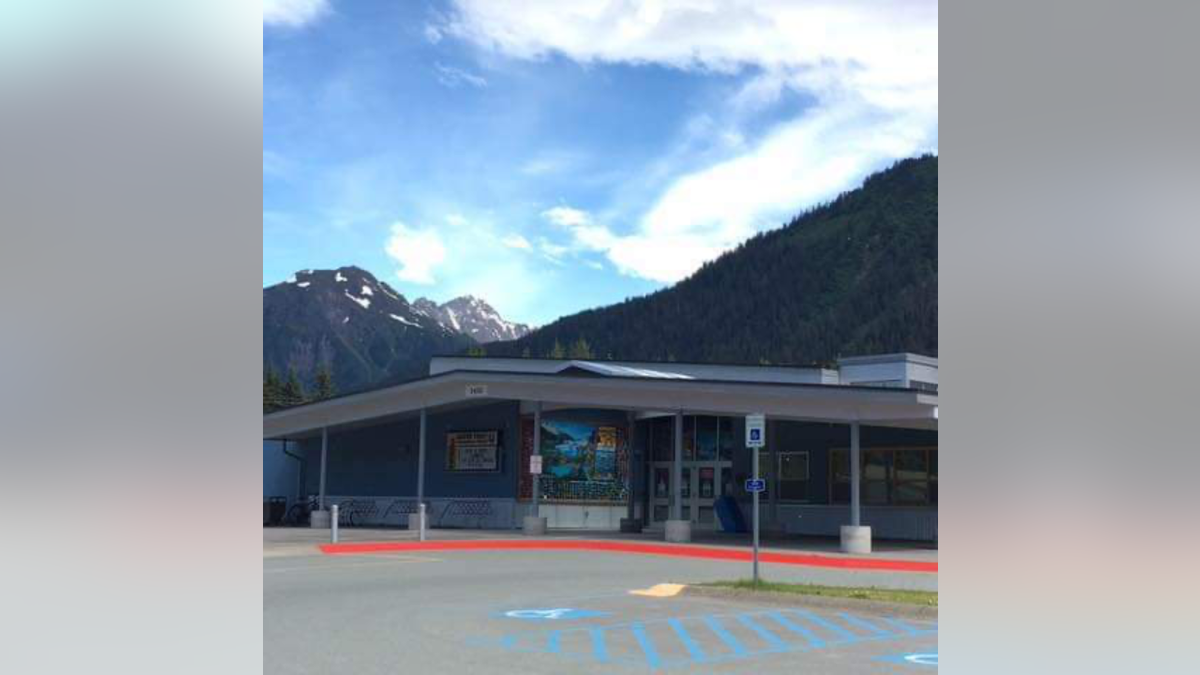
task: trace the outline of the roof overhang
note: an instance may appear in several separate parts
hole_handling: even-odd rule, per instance
[[[392,387],[338,398],[263,415],[263,439],[306,437],[323,428],[336,428],[415,415],[423,408],[433,411],[501,401],[541,401],[556,408],[599,408],[633,411],[681,410],[690,414],[741,415],[760,412],[777,419],[845,423],[857,421],[867,425],[937,430],[937,395],[916,390],[855,386],[613,377],[594,377],[547,374],[454,371]]]

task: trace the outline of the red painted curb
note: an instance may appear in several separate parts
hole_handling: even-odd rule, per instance
[[[650,544],[627,542],[576,540],[444,540],[439,541],[324,544],[319,547],[322,552],[329,555],[393,552],[465,550],[579,550],[687,557],[735,561],[751,561],[752,554],[750,550],[696,546]],[[932,562],[878,558],[833,557],[814,554],[800,554],[761,552],[759,558],[760,562],[828,568],[929,573],[938,573],[938,563]]]

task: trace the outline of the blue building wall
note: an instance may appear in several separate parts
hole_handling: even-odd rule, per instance
[[[286,497],[290,502],[296,499],[299,482],[300,462],[284,453],[284,443],[280,441],[263,441],[263,463],[264,497]],[[289,449],[293,454],[297,454],[295,444],[289,444]]]
[[[516,466],[519,450],[519,403],[504,402],[449,413],[429,415],[427,419],[427,443],[425,489],[427,497],[514,497],[516,489]],[[415,496],[417,492],[419,433],[419,418],[405,420],[330,434],[325,494],[362,497]],[[486,473],[461,473],[446,471],[446,433],[454,431],[477,431],[500,430],[499,471]],[[316,494],[319,490],[321,439],[313,438],[303,442],[305,461],[304,480],[305,494]]]

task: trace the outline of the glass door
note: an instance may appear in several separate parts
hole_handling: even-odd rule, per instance
[[[714,502],[729,490],[732,468],[729,462],[684,462],[682,469],[681,518],[690,521],[696,529],[715,529],[719,527],[715,513]],[[670,518],[672,501],[671,489],[671,463],[654,462],[650,474],[651,483],[648,487],[651,495],[650,526],[660,526]]]

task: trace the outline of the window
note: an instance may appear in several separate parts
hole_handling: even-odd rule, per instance
[[[718,457],[718,418],[712,417],[695,417],[697,448],[697,459],[701,461],[715,461]]]
[[[780,500],[809,501],[809,453],[805,451],[786,451],[778,453],[778,484],[779,496]]]
[[[871,449],[862,451],[863,470],[862,481],[862,503],[869,505],[886,505],[890,503],[891,489],[891,460],[892,451],[888,450]]]
[[[719,459],[723,461],[732,461],[733,457],[735,441],[732,418],[726,417],[718,418],[719,429],[718,433]]]
[[[863,448],[862,452],[861,483],[861,497],[863,505],[876,505],[921,506],[937,504],[937,448]],[[850,500],[850,466],[848,449],[841,448],[830,451],[830,466],[831,504],[848,504]]]
[[[895,503],[903,505],[922,505],[930,503],[929,456],[927,450],[917,449],[904,449],[895,451],[894,456],[895,486]]]
[[[652,456],[655,461],[673,461],[674,456],[673,435],[674,417],[659,417],[651,420],[651,436]]]

